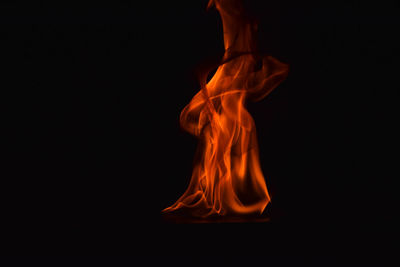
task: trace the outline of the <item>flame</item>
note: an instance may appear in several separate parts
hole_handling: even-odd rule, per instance
[[[204,73],[200,81],[201,89],[183,110],[180,116],[180,122],[183,129],[199,138],[198,158],[195,163],[190,183],[184,194],[171,206],[162,211],[166,213],[180,210],[189,215],[203,218],[213,215],[234,215],[261,214],[271,200],[259,162],[258,147],[254,121],[245,107],[246,100],[250,99],[254,101],[260,100],[270,93],[287,76],[288,66],[269,56],[260,57],[256,55],[255,42],[256,24],[246,16],[240,0],[209,0],[208,8],[215,5],[221,16],[223,27],[225,54],[213,77],[207,82],[208,72]]]

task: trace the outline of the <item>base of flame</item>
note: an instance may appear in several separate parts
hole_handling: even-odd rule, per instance
[[[162,216],[162,221],[166,223],[185,224],[192,224],[215,223],[266,223],[272,221],[269,215],[263,214],[256,216],[255,215],[251,216],[242,216],[218,215],[210,216],[205,218],[189,216],[183,214],[177,213],[163,213]]]

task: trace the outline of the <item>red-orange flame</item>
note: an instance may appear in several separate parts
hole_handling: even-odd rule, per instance
[[[209,82],[206,82],[207,72],[201,81],[201,89],[184,109],[181,114],[180,119],[181,126],[187,131],[199,138],[199,158],[194,167],[192,176],[189,186],[184,194],[171,206],[162,211],[169,212],[179,210],[191,216],[206,217],[213,215],[228,215],[261,214],[271,200],[259,162],[258,147],[254,122],[251,116],[245,108],[246,99],[259,100],[269,94],[287,76],[288,66],[269,56],[258,58],[255,54],[255,40],[256,24],[245,16],[241,0],[210,0],[208,7],[215,5],[221,16],[223,26],[225,53],[222,62]]]

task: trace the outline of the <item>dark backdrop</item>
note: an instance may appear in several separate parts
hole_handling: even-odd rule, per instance
[[[205,62],[217,59],[223,54],[222,28],[216,10],[205,12],[206,0],[139,3],[132,1],[95,2],[86,4],[67,1],[1,4],[2,58],[2,130],[6,157],[2,183],[2,206],[10,233],[31,233],[47,236],[62,247],[79,251],[134,251],[133,243],[147,244],[144,251],[165,251],[164,259],[169,259],[181,249],[186,249],[187,259],[201,258],[198,253],[206,242],[216,251],[220,248],[214,239],[225,238],[224,255],[234,242],[253,244],[240,259],[247,262],[254,251],[264,251],[264,247],[254,245],[259,240],[270,240],[267,250],[275,247],[275,262],[298,261],[291,253],[309,255],[302,242],[313,236],[316,252],[310,254],[315,263],[322,259],[325,264],[341,260],[333,239],[346,248],[346,255],[354,255],[352,240],[363,248],[357,260],[373,255],[364,251],[373,245],[381,247],[391,241],[396,210],[393,165],[395,161],[395,131],[397,104],[395,92],[398,69],[398,3],[386,1],[373,4],[359,1],[248,1],[248,9],[259,21],[259,49],[290,65],[289,77],[263,101],[247,105],[256,122],[260,149],[260,160],[273,199],[268,211],[273,221],[268,225],[176,226],[162,223],[159,216],[160,210],[173,203],[188,186],[197,139],[179,129],[179,113],[197,91],[196,69]],[[385,247],[384,256],[373,257],[377,262],[386,259],[389,252]],[[168,242],[175,238],[182,245],[170,248]],[[199,242],[198,232],[210,241]],[[192,251],[187,245],[193,243],[199,245]],[[329,246],[325,252],[318,242]],[[216,257],[223,262],[225,255]]]

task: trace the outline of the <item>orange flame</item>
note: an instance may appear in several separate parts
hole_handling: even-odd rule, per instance
[[[180,117],[181,126],[190,133],[198,137],[200,141],[198,153],[199,159],[194,165],[191,181],[185,193],[171,206],[162,211],[166,212],[181,211],[189,215],[199,217],[207,217],[213,215],[232,215],[261,214],[270,202],[270,198],[262,171],[259,163],[258,148],[254,121],[244,106],[247,99],[260,100],[270,93],[287,76],[288,66],[269,56],[258,58],[255,53],[255,40],[256,24],[245,15],[241,0],[209,0],[208,7],[215,5],[220,14],[223,26],[225,54],[221,63],[210,81],[206,82],[207,72],[201,80],[201,89],[183,110]]]

